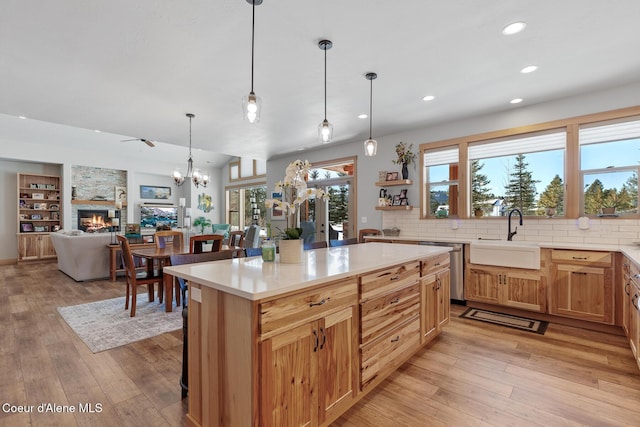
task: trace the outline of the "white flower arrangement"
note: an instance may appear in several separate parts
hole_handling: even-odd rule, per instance
[[[296,160],[287,166],[283,181],[276,182],[274,191],[283,194],[283,199],[265,199],[265,206],[268,208],[275,207],[283,212],[286,218],[286,228],[281,238],[284,239],[298,239],[302,233],[302,229],[296,226],[292,227],[289,226],[295,224],[295,213],[299,206],[308,199],[313,197],[325,200],[329,198],[328,194],[322,189],[308,188],[306,179],[311,169],[311,164],[307,161]]]

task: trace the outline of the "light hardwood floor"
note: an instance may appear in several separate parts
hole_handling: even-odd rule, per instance
[[[451,322],[437,340],[413,358],[336,422],[334,426],[581,426],[640,426],[640,375],[624,337],[550,324],[545,336],[458,318],[464,307],[453,306]],[[0,299],[4,304],[0,314],[0,375],[0,404],[34,405],[34,413],[6,413],[0,410],[0,426],[183,426],[187,403],[180,398],[179,378],[181,370],[182,330],[93,355],[58,315],[56,307],[100,300],[124,295],[124,282],[96,281],[77,283],[58,271],[55,263],[0,266]],[[102,404],[101,413],[36,413],[39,403],[77,406],[81,403]]]

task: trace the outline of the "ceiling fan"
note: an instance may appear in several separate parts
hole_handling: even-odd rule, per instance
[[[121,140],[121,142],[134,141],[139,141],[143,142],[150,147],[155,147],[155,146],[154,142],[147,139],[141,138],[135,138],[133,139]]]

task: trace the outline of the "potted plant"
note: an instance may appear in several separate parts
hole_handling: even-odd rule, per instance
[[[614,215],[616,211],[616,207],[618,206],[617,194],[610,192],[603,200],[601,210],[603,215]]]
[[[407,146],[404,142],[400,142],[395,146],[395,150],[397,157],[396,159],[392,161],[395,164],[402,164],[402,179],[408,179],[408,165],[415,164],[416,154],[412,151],[413,143]]]
[[[306,183],[306,179],[311,169],[311,164],[307,161],[296,160],[288,165],[286,169],[283,181],[276,182],[274,192],[283,194],[283,199],[265,199],[265,206],[269,208],[274,207],[280,210],[284,213],[286,220],[286,226],[279,236],[280,262],[285,263],[298,263],[302,261],[303,242],[301,238],[303,229],[297,224],[296,209],[300,205],[310,197],[314,196],[318,199],[327,200],[329,196],[322,189],[308,188]]]
[[[205,234],[205,230],[207,226],[208,228],[212,224],[210,219],[203,217],[205,216],[202,216],[198,217],[194,220],[192,225],[195,227],[200,227],[200,232],[201,234]]]
[[[483,215],[483,211],[481,207],[477,205],[475,206],[474,207],[474,216],[477,217],[482,217]]]

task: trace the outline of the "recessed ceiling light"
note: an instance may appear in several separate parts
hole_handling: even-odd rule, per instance
[[[538,67],[534,65],[529,65],[531,66],[527,66],[520,70],[522,71],[519,72],[526,74],[526,73],[530,73],[536,70],[537,70]]]
[[[511,104],[517,104],[522,102],[524,100],[520,98],[515,98],[510,101]]]
[[[526,27],[526,23],[519,21],[520,22],[515,22],[510,24],[503,28],[502,33],[502,34],[507,35],[512,35],[520,32]]]
[[[27,119],[27,117],[25,116],[19,116],[19,118],[25,120],[23,119]]]
[[[365,119],[369,116],[366,114],[361,114],[357,116],[359,119]]]
[[[94,132],[98,133],[102,133],[101,132],[100,130],[94,130]]]
[[[435,99],[435,96],[431,95],[427,95],[422,98],[423,101],[430,101]]]

